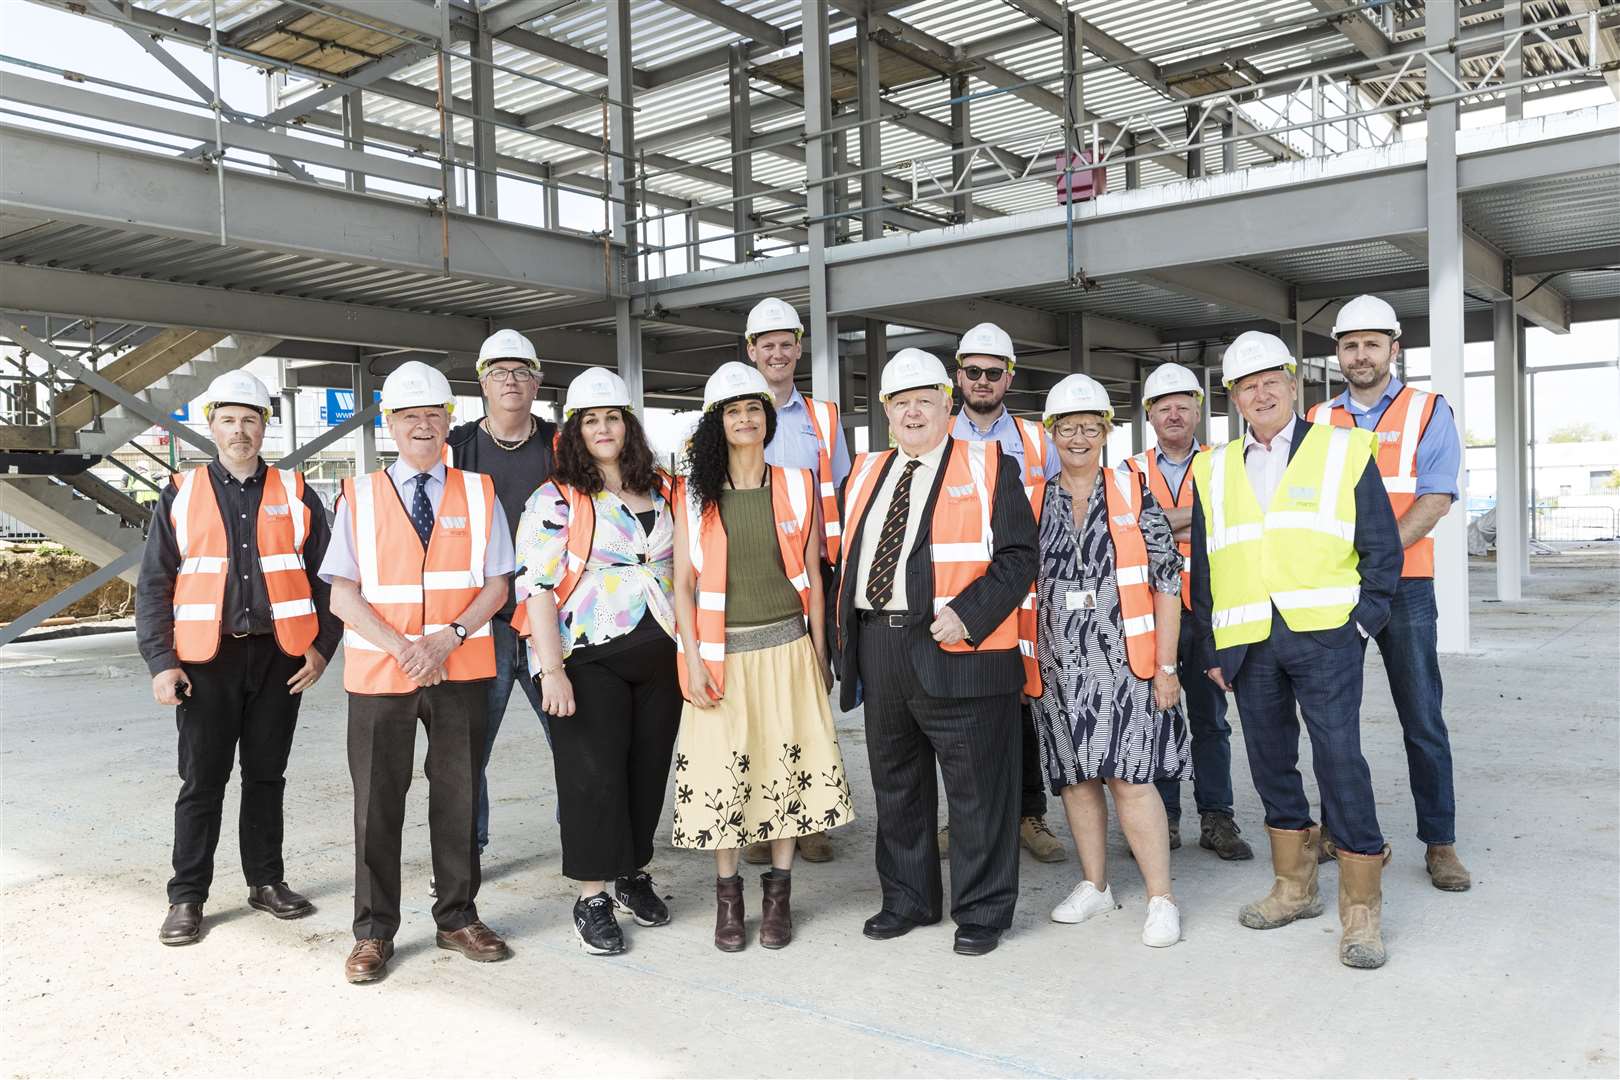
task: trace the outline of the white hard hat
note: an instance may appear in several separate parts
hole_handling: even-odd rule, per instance
[[[429,406],[442,406],[453,413],[454,396],[447,378],[439,369],[420,361],[407,361],[390,373],[385,379],[382,390],[381,407],[386,412],[395,410]]]
[[[1098,413],[1111,422],[1115,413],[1107,391],[1096,379],[1082,373],[1074,373],[1063,378],[1048,392],[1043,413],[1043,422],[1048,428],[1061,416],[1083,412]]]
[[[961,337],[954,359],[959,362],[966,356],[981,355],[1004,358],[1010,371],[1016,363],[1015,349],[1009,334],[994,323],[984,322],[972,327]]]
[[[754,366],[735,361],[728,361],[720,366],[706,382],[704,397],[704,412],[737,398],[755,396],[774,403],[770,389],[763,376]]]
[[[758,335],[774,331],[792,331],[797,337],[803,334],[803,325],[795,308],[783,300],[773,297],[767,297],[752,308],[747,318],[745,336],[750,342]]]
[[[218,405],[241,405],[259,409],[266,420],[271,415],[271,400],[269,390],[258,378],[243,369],[222,372],[211,381],[203,400],[204,419],[211,417],[212,409]]]
[[[920,349],[908,347],[900,350],[888,361],[882,372],[880,384],[880,400],[885,402],[894,394],[921,387],[940,387],[949,398],[951,391],[951,381],[941,361],[933,354]]]
[[[590,367],[574,378],[569,385],[564,404],[563,416],[565,421],[577,411],[586,409],[611,407],[628,408],[630,404],[630,394],[626,383],[617,373],[601,367]]]
[[[1222,383],[1229,389],[1240,379],[1250,374],[1284,367],[1292,375],[1296,369],[1296,361],[1286,344],[1277,335],[1251,330],[1240,334],[1225,351],[1222,361]]]
[[[1396,340],[1401,336],[1401,327],[1393,307],[1381,298],[1365,293],[1350,300],[1338,312],[1332,330],[1332,336],[1336,339],[1343,334],[1358,331],[1379,331],[1390,334]]]
[[[1204,397],[1203,388],[1198,376],[1186,367],[1170,362],[1156,367],[1147,377],[1143,385],[1143,405],[1149,405],[1158,397],[1181,393],[1193,394],[1201,407]]]
[[[476,369],[480,377],[490,363],[500,360],[520,361],[537,370],[540,365],[534,346],[526,336],[513,329],[503,329],[486,338],[480,348]]]

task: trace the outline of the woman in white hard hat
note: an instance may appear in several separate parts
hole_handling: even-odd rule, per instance
[[[1189,731],[1182,710],[1176,660],[1179,639],[1181,558],[1166,516],[1130,471],[1102,467],[1101,455],[1112,427],[1113,410],[1106,391],[1090,377],[1077,373],[1062,380],[1048,395],[1044,418],[1056,444],[1062,470],[1045,491],[1040,518],[1041,561],[1037,587],[1038,653],[1042,688],[1036,716],[1046,777],[1063,802],[1082,865],[1083,881],[1051,912],[1054,922],[1077,923],[1119,908],[1106,875],[1107,789],[1112,792],[1122,828],[1143,875],[1149,897],[1143,944],[1160,948],[1180,941],[1180,914],[1171,893],[1166,815],[1154,781],[1191,779]]]
[[[772,869],[762,876],[761,946],[780,949],[791,941],[791,873],[797,837],[850,822],[854,811],[827,700],[832,680],[827,657],[820,562],[821,530],[817,479],[812,470],[767,466],[763,450],[775,432],[775,411],[767,381],[751,366],[732,361],[721,366],[706,386],[703,416],[688,445],[689,474],[677,486],[675,605],[681,652],[680,675],[686,699],[676,757],[674,844],[716,853],[716,948],[732,953],[745,947],[743,887],[737,870],[742,847],[756,840],[770,840]]]
[[[567,392],[553,476],[528,499],[517,532],[517,559],[524,569],[515,583],[530,634],[530,665],[552,733],[564,875],[580,883],[572,914],[575,930],[586,953],[610,956],[626,948],[614,909],[630,915],[641,926],[664,926],[671,917],[644,867],[652,860],[654,830],[660,818],[680,712],[671,599],[674,531],[667,476],[660,472],[621,377],[602,368],[590,368],[574,379]]]

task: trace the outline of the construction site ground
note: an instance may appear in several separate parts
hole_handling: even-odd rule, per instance
[[[1239,926],[1237,908],[1270,887],[1264,832],[1239,733],[1233,742],[1238,821],[1262,857],[1225,864],[1190,841],[1171,860],[1186,940],[1163,951],[1142,946],[1143,884],[1115,829],[1109,871],[1124,909],[1076,927],[1051,923],[1047,913],[1079,879],[1076,859],[1044,866],[1023,855],[1020,907],[999,951],[980,959],[953,955],[949,922],[882,944],[861,937],[861,922],[880,906],[872,856],[875,825],[860,714],[840,716],[838,728],[860,816],[835,834],[836,861],[795,870],[796,939],[788,949],[723,955],[711,946],[713,860],[669,847],[667,809],[651,869],[675,916],[664,929],[626,928],[631,950],[615,959],[583,955],[571,930],[572,884],[560,875],[551,756],[527,703],[515,693],[490,769],[494,819],[478,908],[514,948],[509,962],[482,966],[433,947],[425,781],[411,788],[405,846],[404,920],[389,977],[375,986],[347,986],[341,972],[351,940],[352,816],[340,671],[335,666],[305,700],[287,779],[286,853],[289,881],[317,904],[310,918],[282,923],[246,907],[230,791],[202,943],[179,949],[160,945],[176,779],[174,714],[155,704],[130,631],[19,644],[0,652],[4,988],[0,1000],[0,1068],[6,1076],[457,1076],[555,1074],[762,1075],[1616,1076],[1620,1069],[1620,943],[1617,939],[1620,797],[1620,555],[1609,549],[1536,558],[1523,603],[1494,604],[1494,567],[1477,561],[1472,570],[1473,652],[1441,658],[1455,755],[1459,849],[1475,875],[1471,893],[1442,894],[1425,877],[1397,721],[1376,649],[1369,650],[1362,739],[1394,857],[1384,876],[1386,968],[1355,972],[1337,963],[1336,868],[1323,867],[1326,916],[1265,933]],[[757,919],[758,883],[749,875],[750,930]],[[1069,835],[1054,800],[1049,820],[1067,845]],[[1184,794],[1190,838],[1197,824],[1189,788]]]

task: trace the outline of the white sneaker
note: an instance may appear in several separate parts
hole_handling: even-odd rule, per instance
[[[1172,946],[1181,940],[1181,923],[1179,909],[1169,896],[1157,896],[1150,899],[1142,937],[1144,945],[1157,948]]]
[[[1060,903],[1051,911],[1051,919],[1057,923],[1076,924],[1119,908],[1114,900],[1110,886],[1100,892],[1088,879],[1083,881]]]

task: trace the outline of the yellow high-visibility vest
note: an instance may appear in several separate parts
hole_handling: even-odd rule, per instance
[[[1303,440],[1284,473],[1267,510],[1262,511],[1244,465],[1242,441],[1233,441],[1195,457],[1192,469],[1203,513],[1213,607],[1212,624],[1217,649],[1261,641],[1269,636],[1274,605],[1290,629],[1299,632],[1334,629],[1346,623],[1360,596],[1359,556],[1353,544],[1356,521],[1355,487],[1375,449],[1375,438],[1369,431],[1299,423],[1294,431]]]

